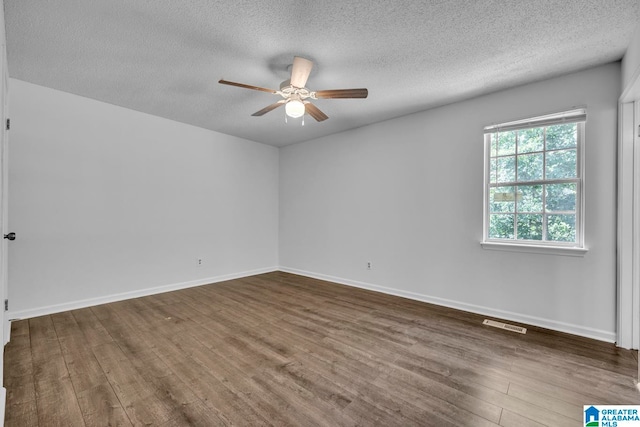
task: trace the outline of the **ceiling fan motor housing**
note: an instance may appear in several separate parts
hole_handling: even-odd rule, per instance
[[[297,96],[301,100],[309,98],[316,99],[313,97],[313,93],[306,88],[299,88],[291,85],[290,80],[284,80],[280,85],[280,89],[278,92],[282,97],[288,100],[293,98],[293,96]]]

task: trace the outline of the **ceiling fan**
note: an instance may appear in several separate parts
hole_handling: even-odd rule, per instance
[[[297,118],[302,116],[306,113],[313,117],[316,121],[320,122],[328,119],[328,116],[307,99],[330,99],[367,98],[369,91],[365,88],[312,91],[305,87],[314,63],[307,59],[300,57],[295,57],[291,69],[291,78],[282,82],[279,90],[276,90],[229,81],[222,79],[218,83],[244,88],[266,92],[281,96],[283,99],[276,102],[252,114],[252,116],[261,116],[283,105],[285,106],[286,115],[293,118]]]

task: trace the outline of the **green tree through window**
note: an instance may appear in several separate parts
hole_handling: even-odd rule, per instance
[[[485,128],[486,160],[485,241],[509,241],[515,243],[582,246],[580,211],[582,183],[580,161],[586,115],[582,109],[571,112],[503,124]]]

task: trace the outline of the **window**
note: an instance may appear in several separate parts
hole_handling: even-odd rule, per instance
[[[505,243],[513,245],[530,245],[583,248],[583,194],[582,165],[586,112],[580,109],[567,112],[485,127],[485,140],[484,243]]]

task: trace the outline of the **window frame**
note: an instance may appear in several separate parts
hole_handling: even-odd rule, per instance
[[[488,249],[581,256],[586,253],[584,230],[585,192],[584,164],[586,109],[575,109],[568,111],[488,126],[484,128],[484,168],[483,191],[483,235],[481,243],[484,249]],[[514,239],[489,238],[490,218],[490,196],[492,188],[500,187],[537,184],[543,186],[557,183],[576,183],[575,227],[576,237],[576,242],[567,242],[544,240],[533,240],[517,239],[517,214],[514,210]],[[576,123],[576,178],[549,179],[533,180],[518,182],[518,174],[517,159],[519,154],[517,142],[514,155],[516,161],[514,182],[491,182],[491,136],[497,133],[514,130],[521,130],[551,126],[552,125]],[[546,232],[548,217],[545,206],[545,191],[543,191],[543,237],[546,237]],[[547,153],[555,150],[547,150],[545,134],[543,150],[535,153],[543,153],[542,171],[546,170]]]

